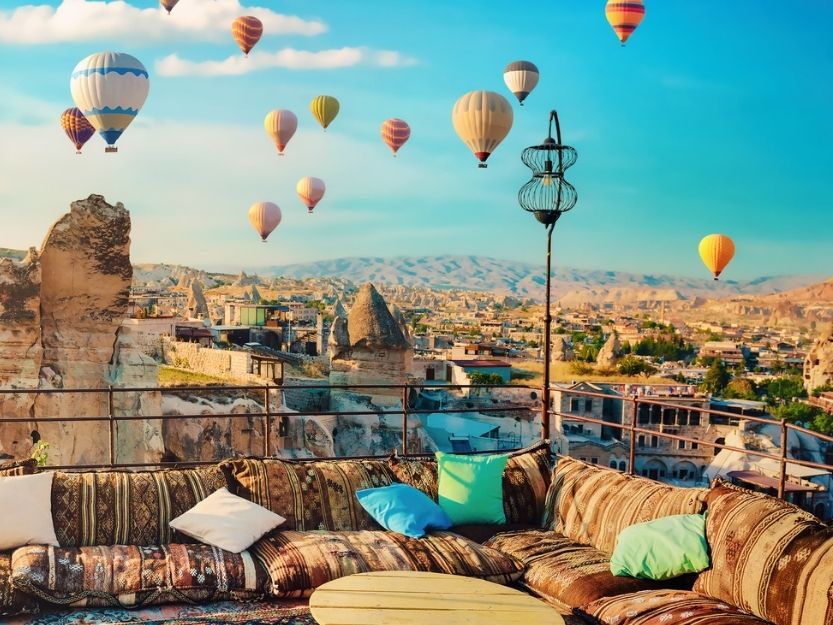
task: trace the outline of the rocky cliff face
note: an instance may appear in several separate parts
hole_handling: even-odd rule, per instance
[[[833,326],[816,341],[806,357],[804,369],[804,385],[808,393],[819,387],[833,383]]]

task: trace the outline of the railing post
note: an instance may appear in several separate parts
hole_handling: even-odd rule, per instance
[[[409,452],[408,449],[408,415],[409,387],[407,383],[403,385],[402,394],[403,417],[402,418],[402,455],[407,456]]]
[[[549,395],[546,390],[546,386],[542,386],[541,401],[542,399],[541,426],[541,440],[548,440],[550,437],[550,426],[549,401]]]
[[[631,399],[632,408],[629,426],[629,449],[628,474],[635,475],[636,434],[635,429],[636,428],[638,407],[638,401],[636,397]]]
[[[264,457],[268,457],[269,453],[271,432],[271,413],[270,390],[270,386],[267,381],[264,391],[264,410],[266,414],[264,418],[265,419],[264,426],[264,437],[263,452]]]
[[[108,400],[108,418],[109,440],[109,463],[111,468],[115,465],[116,451],[116,432],[114,416],[114,398],[112,385],[108,385],[108,390],[107,394]]]
[[[780,499],[784,499],[786,486],[787,464],[788,438],[788,429],[785,419],[781,419],[780,425],[781,427],[781,440],[780,451],[781,455],[780,460],[780,470],[778,490],[778,496]]]

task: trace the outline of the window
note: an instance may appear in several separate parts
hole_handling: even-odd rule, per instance
[[[619,470],[623,472],[627,470],[627,464],[625,460],[619,462]]]
[[[651,406],[651,410],[650,423],[657,425],[660,423],[661,417],[661,408],[657,406]]]
[[[688,425],[688,410],[682,410],[678,411],[677,420],[678,425]]]
[[[585,462],[587,461],[587,458],[583,456],[582,456],[578,458],[580,459],[578,460]]]
[[[617,468],[617,464],[616,460],[610,460],[609,465],[610,468],[615,469]]]
[[[650,416],[650,412],[648,406],[640,405],[638,415],[638,424],[645,425],[649,423]]]
[[[689,413],[689,425],[695,426],[699,426],[700,424],[700,413],[698,412],[693,411]]]
[[[643,435],[639,435],[637,441],[637,445],[641,447],[644,447],[645,445],[645,436]]]
[[[698,449],[699,445],[698,443],[694,442],[692,442],[690,446],[690,449],[694,450]]]
[[[435,380],[435,371],[434,369],[430,367],[426,369],[426,381],[431,381]]]
[[[656,436],[651,436],[651,447],[654,448],[658,447],[658,437]]]
[[[579,399],[577,398],[571,398],[570,401],[570,412],[579,412]]]
[[[595,465],[597,465],[599,460],[598,457],[591,457],[591,463]]]
[[[679,440],[677,441],[678,445],[678,449],[685,449],[685,441],[681,440]]]
[[[662,421],[663,425],[675,425],[675,411],[672,409],[664,409],[662,412]]]
[[[589,398],[586,398],[584,403],[585,409],[584,407],[585,412],[592,412],[593,410],[593,400]]]

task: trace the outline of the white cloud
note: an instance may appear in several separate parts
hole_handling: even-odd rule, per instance
[[[322,21],[281,14],[267,8],[241,5],[240,0],[186,0],[179,3],[170,16],[160,7],[141,9],[121,0],[107,2],[96,0],[63,0],[58,7],[43,4],[22,6],[13,10],[0,10],[0,43],[25,44],[43,44],[106,40],[117,40],[121,42],[156,42],[166,40],[219,41],[230,37],[230,23],[239,15],[254,15],[264,23],[264,36],[279,34],[319,35],[328,29]]]
[[[238,53],[220,61],[193,61],[181,58],[176,54],[171,54],[156,62],[156,72],[163,76],[175,76],[194,75],[201,76],[240,75],[273,68],[302,69],[330,69],[366,65],[385,67],[394,67],[412,65],[416,63],[415,59],[403,55],[395,51],[375,50],[359,47],[343,47],[345,48],[316,51],[308,51],[286,48],[273,52],[264,52],[254,51],[246,58]]]

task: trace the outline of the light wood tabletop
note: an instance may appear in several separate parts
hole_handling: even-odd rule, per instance
[[[320,625],[563,625],[564,621],[559,613],[543,602],[515,589],[474,578],[441,574],[403,571],[355,574],[337,579],[320,586],[312,595],[309,603],[312,615]]]

